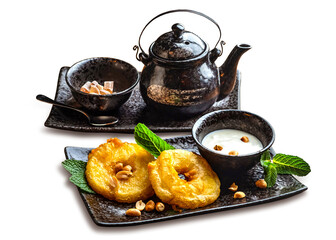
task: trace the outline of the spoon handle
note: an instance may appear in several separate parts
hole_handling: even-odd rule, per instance
[[[64,104],[51,99],[48,97],[44,95],[40,94],[39,93],[36,97],[36,99],[41,101],[47,103],[57,106],[70,109],[73,110],[74,110],[83,114],[87,117],[89,116],[84,112],[78,109]]]

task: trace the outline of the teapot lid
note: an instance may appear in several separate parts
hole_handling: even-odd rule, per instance
[[[195,34],[191,32],[185,30],[182,24],[177,23],[172,26],[172,31],[166,33],[160,36],[151,46],[149,50],[153,55],[166,60],[174,61],[189,60],[197,57],[201,55],[205,52],[207,48],[207,44],[199,37]]]

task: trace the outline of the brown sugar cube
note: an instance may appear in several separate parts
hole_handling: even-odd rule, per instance
[[[110,92],[104,89],[100,89],[100,93],[101,95],[105,95],[110,94]]]
[[[91,84],[95,85],[99,85],[99,83],[95,80],[91,82],[93,83]]]
[[[88,93],[93,94],[100,94],[100,90],[98,89],[96,85],[91,85],[90,92]]]
[[[114,81],[105,81],[104,84],[104,88],[103,86],[104,90],[111,92],[109,93],[113,93],[114,85]]]
[[[99,84],[95,79],[92,83],[92,85],[94,85],[100,90],[104,89],[103,88],[103,86]]]
[[[80,91],[84,92],[85,93],[89,93],[90,91],[91,83],[92,82],[88,81],[81,87]]]

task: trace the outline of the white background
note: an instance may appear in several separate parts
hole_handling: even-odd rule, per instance
[[[162,238],[199,239],[214,236],[221,239],[289,239],[322,238],[330,239],[334,236],[335,192],[333,175],[336,170],[334,150],[336,141],[335,114],[335,8],[331,1],[322,0],[318,1],[242,1],[180,1],[128,1],[31,1],[1,1],[0,8],[1,34],[0,40],[1,82],[1,136],[2,140],[0,181],[1,185],[1,239],[158,239]],[[142,64],[137,61],[132,47],[136,44],[141,30],[150,19],[161,12],[178,8],[189,8],[200,11],[214,18],[221,27],[226,44],[223,56],[217,61],[220,65],[236,43],[249,43],[254,47],[243,56],[239,64],[242,74],[241,97],[241,108],[261,115],[272,124],[276,132],[274,148],[277,152],[297,155],[305,159],[311,166],[312,171],[308,176],[297,178],[308,187],[308,191],[288,199],[262,205],[170,221],[125,228],[101,228],[92,222],[76,189],[68,180],[69,175],[60,164],[65,158],[63,150],[65,146],[95,147],[112,137],[118,137],[126,141],[133,141],[132,135],[122,134],[83,133],[45,128],[43,124],[49,113],[51,106],[37,101],[34,96],[41,93],[54,98],[59,69],[87,57],[104,56],[122,59],[134,65],[141,72]],[[205,25],[197,22],[208,22],[202,19],[185,24],[186,28],[196,32],[213,47],[217,39],[216,30],[209,22]],[[170,30],[170,26],[177,20],[166,18],[145,33],[143,45],[145,50],[160,34]],[[163,137],[189,134],[190,133],[168,134],[158,134]]]

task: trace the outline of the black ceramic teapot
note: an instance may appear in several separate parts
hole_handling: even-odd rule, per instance
[[[222,54],[222,48],[225,43],[221,39],[221,29],[214,20],[202,13],[192,10],[181,9],[165,12],[155,17],[145,26],[140,35],[138,43],[133,49],[139,51],[135,57],[145,65],[141,73],[140,86],[141,95],[148,106],[158,111],[181,118],[194,116],[203,112],[212,106],[215,102],[223,99],[232,91],[235,85],[237,68],[238,62],[242,54],[252,47],[247,44],[241,44],[236,46],[231,52],[222,66],[218,68],[215,63],[216,59]],[[177,23],[172,26],[172,31],[163,34],[154,42],[149,46],[149,54],[145,53],[142,48],[140,42],[143,32],[150,23],[160,16],[175,12],[187,12],[196,14],[206,18],[215,24],[219,31],[219,39],[214,49],[210,50],[208,44],[195,34],[186,30],[182,24]],[[220,42],[221,50],[216,47]]]

